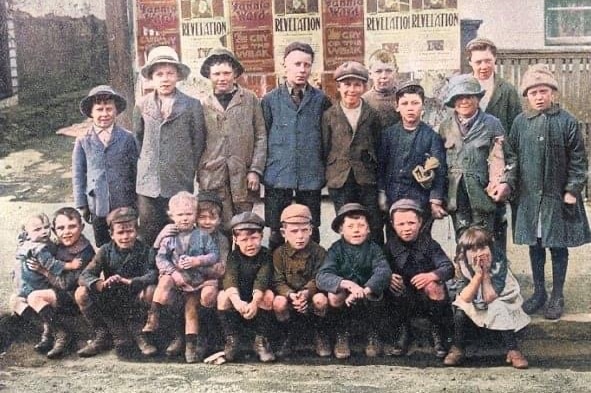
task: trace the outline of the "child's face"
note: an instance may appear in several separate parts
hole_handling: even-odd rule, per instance
[[[49,221],[43,220],[38,217],[34,217],[29,220],[26,224],[25,229],[30,240],[34,242],[46,242],[50,240],[51,227]]]
[[[281,232],[285,240],[290,246],[296,250],[301,250],[305,248],[309,243],[311,238],[312,230],[311,224],[307,223],[293,223],[289,224],[285,224],[281,229]]]
[[[490,78],[494,72],[496,59],[488,47],[486,50],[474,50],[471,52],[470,59],[469,63],[472,68],[474,77],[475,77],[479,80],[486,80]]]
[[[253,232],[249,234],[248,231],[242,230],[238,230],[233,236],[234,242],[244,256],[252,257],[258,254],[262,246],[262,242],[263,236],[261,232]]]
[[[469,118],[473,116],[477,112],[479,105],[479,97],[472,95],[461,95],[456,97],[454,105],[454,109],[458,115],[464,118]]]
[[[113,223],[111,229],[111,238],[116,245],[120,249],[131,249],[135,244],[137,237],[137,226],[135,222],[131,221],[129,222],[117,223]]]
[[[402,95],[398,101],[397,110],[400,114],[404,125],[409,125],[413,126],[419,123],[423,109],[423,101],[420,95],[415,93],[411,94],[407,93]]]
[[[210,78],[213,88],[215,94],[222,94],[229,93],[233,88],[235,81],[235,73],[233,67],[228,63],[222,63],[220,64],[215,64],[210,67]]]
[[[176,90],[176,85],[179,79],[179,75],[177,67],[171,64],[159,64],[154,66],[151,79],[156,90],[159,96],[165,97],[170,96],[174,94]]]
[[[198,213],[197,222],[198,227],[202,230],[210,234],[216,230],[217,230],[221,222],[220,216],[216,212],[207,210],[203,210]]]
[[[180,232],[185,232],[193,230],[196,222],[196,211],[195,207],[192,203],[184,202],[180,202],[171,206],[169,211],[169,215],[172,220],[177,227]]]
[[[84,227],[82,223],[75,218],[70,218],[64,215],[58,215],[55,219],[55,224],[54,230],[61,244],[67,247],[76,244],[80,238],[82,231]]]
[[[492,262],[492,254],[489,246],[484,246],[482,247],[466,249],[466,257],[467,261],[470,265],[475,271],[490,271],[491,266]]]
[[[540,111],[550,108],[552,104],[554,96],[553,89],[548,86],[544,85],[538,85],[540,86],[535,86],[527,90],[527,98],[529,106],[533,109]]]
[[[114,124],[117,114],[118,114],[114,100],[109,100],[105,101],[100,101],[92,105],[91,116],[93,120],[93,124],[97,127],[103,129],[108,128]]]
[[[407,242],[411,242],[416,240],[418,236],[420,229],[422,221],[415,211],[395,211],[392,216],[392,226],[396,233],[402,241]]]
[[[294,50],[287,55],[284,60],[285,72],[287,81],[290,85],[297,86],[304,86],[306,84],[311,72],[312,62],[312,56],[309,54],[298,50]]]
[[[343,104],[347,108],[356,108],[361,102],[361,95],[365,92],[366,88],[366,83],[358,79],[354,78],[347,78],[337,83],[337,89],[340,94],[341,100]]]
[[[359,217],[360,218],[345,217],[342,225],[339,232],[346,242],[353,245],[359,245],[365,242],[369,235],[370,231],[367,219],[363,216]]]
[[[388,90],[394,87],[395,81],[397,75],[396,68],[393,64],[389,63],[385,63],[378,61],[372,65],[370,69],[370,77],[373,83],[373,88],[379,91]]]

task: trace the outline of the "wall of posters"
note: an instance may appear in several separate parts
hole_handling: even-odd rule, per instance
[[[140,67],[144,65],[147,58],[147,54],[152,47],[162,45],[168,45],[173,47],[179,52],[181,48],[180,46],[179,25],[179,13],[177,0],[137,0],[135,11],[136,25],[135,37],[136,35],[137,66]]]

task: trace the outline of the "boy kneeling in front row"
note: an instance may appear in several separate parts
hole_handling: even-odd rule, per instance
[[[134,336],[138,346],[143,353],[149,345],[145,337],[140,334],[141,325],[145,319],[145,312],[151,301],[157,276],[153,256],[150,252],[150,247],[137,240],[137,213],[133,208],[121,207],[110,212],[106,220],[110,230],[111,241],[100,248],[93,259],[81,274],[75,296],[76,302],[95,333],[95,338],[77,352],[82,357],[93,356],[110,348],[112,335],[115,342],[115,347],[119,355],[127,355],[132,346],[131,341]]]

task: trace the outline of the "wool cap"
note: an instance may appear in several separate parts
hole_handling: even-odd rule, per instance
[[[452,77],[449,81],[446,97],[444,103],[447,106],[452,108],[454,107],[456,98],[463,95],[476,96],[481,98],[485,95],[485,90],[481,86],[478,80],[472,74],[463,74]]]
[[[531,66],[523,75],[520,88],[524,97],[527,95],[527,92],[530,88],[541,85],[546,85],[550,87],[554,90],[558,90],[558,84],[552,73],[546,64],[536,64]]]
[[[197,196],[198,202],[199,203],[205,202],[209,202],[213,203],[219,207],[221,212],[222,209],[223,211],[223,205],[222,201],[219,196],[215,193],[210,191],[200,190]]]
[[[305,224],[310,223],[312,219],[312,215],[309,208],[307,206],[300,204],[291,204],[285,208],[281,214],[280,219],[280,223],[290,223],[294,224],[298,223]]]
[[[236,74],[236,78],[243,74],[244,70],[242,65],[235,56],[233,52],[225,48],[214,48],[210,50],[201,67],[200,72],[201,75],[209,79],[210,73],[210,69],[213,64],[217,62],[229,62],[234,70]]]
[[[230,226],[232,230],[237,230],[250,229],[261,230],[265,228],[265,223],[263,219],[255,213],[251,212],[244,212],[233,216],[230,222]]]
[[[346,61],[337,68],[334,74],[335,81],[339,82],[345,79],[350,78],[358,79],[364,81],[362,82],[367,82],[369,77],[368,71],[363,64],[355,61]]]
[[[106,219],[108,227],[115,223],[123,223],[127,222],[136,221],[138,217],[138,213],[134,208],[130,207],[121,207],[113,210],[108,214]]]
[[[179,73],[179,79],[183,80],[187,78],[191,71],[188,66],[180,62],[179,57],[174,48],[167,46],[156,46],[148,54],[147,63],[141,68],[141,75],[147,79],[151,79],[154,66],[161,64],[170,64],[175,65]]]
[[[296,51],[300,51],[308,54],[312,56],[312,60],[314,57],[314,51],[310,45],[306,43],[295,41],[287,45],[284,51],[284,60],[291,52]]]
[[[365,216],[369,222],[369,213],[367,209],[362,205],[358,203],[349,203],[342,206],[338,211],[336,216],[332,222],[331,227],[334,231],[338,233],[341,226],[346,216],[353,215],[357,214]]]
[[[100,85],[91,89],[86,97],[81,100],[79,106],[80,112],[87,117],[91,117],[92,107],[95,102],[95,98],[98,96],[104,96],[106,100],[113,99],[117,110],[117,114],[121,113],[126,109],[127,103],[125,98],[114,90],[111,86],[105,85]]]
[[[389,212],[390,218],[393,213],[399,210],[412,210],[416,212],[421,216],[424,212],[424,211],[418,202],[412,199],[404,198],[393,203],[390,208]]]

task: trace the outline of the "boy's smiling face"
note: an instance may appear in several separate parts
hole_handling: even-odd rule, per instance
[[[67,247],[71,246],[77,243],[81,236],[84,226],[81,221],[80,221],[75,218],[70,218],[65,215],[59,215],[55,218],[54,225],[54,230],[61,244]]]
[[[355,245],[360,245],[364,243],[368,238],[370,231],[368,222],[365,216],[360,215],[355,217],[345,217],[342,224],[339,232],[345,241],[350,244]]]
[[[105,129],[111,127],[114,123],[117,115],[117,111],[114,99],[108,99],[110,100],[98,101],[93,104],[91,111],[91,117],[95,126],[101,129]]]
[[[221,223],[220,215],[217,212],[208,210],[200,210],[197,217],[197,224],[200,229],[210,234],[214,232],[218,228]]]

